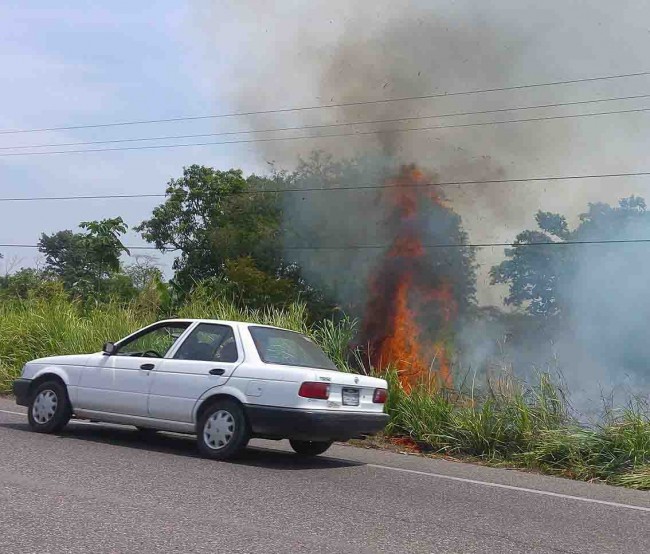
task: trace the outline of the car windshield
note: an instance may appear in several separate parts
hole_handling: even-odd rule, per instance
[[[264,363],[307,367],[332,370],[337,370],[336,366],[312,340],[305,336],[295,332],[273,328],[251,326],[249,329],[260,357]]]

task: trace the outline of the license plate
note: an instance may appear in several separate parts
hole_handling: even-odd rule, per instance
[[[342,404],[349,406],[359,406],[359,389],[349,388],[342,388]]]

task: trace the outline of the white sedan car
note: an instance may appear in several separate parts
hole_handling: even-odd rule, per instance
[[[206,456],[217,459],[231,458],[245,448],[250,438],[289,439],[293,449],[300,455],[319,455],[334,442],[376,433],[384,428],[388,420],[383,408],[387,395],[387,382],[381,379],[340,372],[319,347],[306,336],[280,328],[230,321],[177,319],[157,322],[115,343],[105,343],[102,353],[49,357],[28,362],[13,387],[17,403],[28,407],[29,423],[34,431],[52,433],[61,430],[71,417],[131,425],[147,431],[160,430],[196,434],[199,449]]]

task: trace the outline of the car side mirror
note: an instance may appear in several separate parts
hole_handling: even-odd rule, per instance
[[[104,355],[110,356],[116,353],[117,352],[117,348],[115,344],[111,342],[105,342],[103,346],[103,351]]]

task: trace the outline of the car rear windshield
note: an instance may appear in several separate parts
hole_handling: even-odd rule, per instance
[[[337,370],[336,366],[312,340],[305,336],[295,332],[272,328],[252,326],[249,329],[260,357],[264,363],[316,368],[332,370]]]

